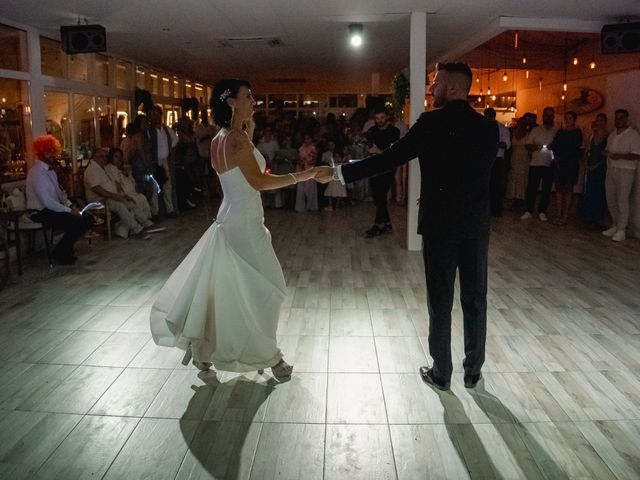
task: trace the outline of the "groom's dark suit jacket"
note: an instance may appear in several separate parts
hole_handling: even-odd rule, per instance
[[[417,232],[427,238],[475,238],[489,229],[489,187],[491,167],[496,155],[499,136],[497,122],[486,119],[478,113],[464,100],[449,101],[442,109],[423,113],[405,136],[382,153],[358,162],[342,166],[342,174],[346,183],[390,171],[414,158],[419,157],[421,176],[421,192]]]

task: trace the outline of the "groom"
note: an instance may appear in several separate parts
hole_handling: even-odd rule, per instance
[[[487,265],[489,234],[489,189],[491,168],[497,152],[498,136],[497,125],[474,111],[466,99],[473,79],[471,70],[465,63],[446,63],[437,65],[437,71],[430,89],[437,110],[423,113],[404,137],[380,154],[372,156],[362,161],[337,167],[320,167],[315,179],[324,183],[334,178],[347,183],[389,171],[419,156],[421,175],[421,192],[418,221],[418,233],[423,236],[423,255],[425,267],[429,318],[429,348],[433,361],[433,367],[420,367],[420,374],[425,382],[441,390],[449,390],[452,372],[451,347],[451,316],[456,270],[459,270],[461,292],[460,299],[463,312],[465,352],[464,367],[464,383],[467,388],[474,388],[481,377],[481,369],[485,356],[486,322]]]

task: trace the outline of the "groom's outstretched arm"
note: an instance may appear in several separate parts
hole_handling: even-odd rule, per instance
[[[421,150],[423,150],[427,141],[429,117],[427,113],[423,113],[418,119],[405,136],[393,144],[381,153],[357,162],[343,165],[339,167],[341,176],[345,183],[349,183],[361,179],[381,174],[390,171],[403,164],[417,157]]]

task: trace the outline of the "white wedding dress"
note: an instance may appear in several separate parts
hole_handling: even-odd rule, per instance
[[[195,362],[212,362],[217,370],[240,372],[264,369],[275,365],[283,358],[275,340],[281,305],[287,293],[283,273],[272,246],[270,233],[264,224],[261,194],[250,186],[238,166],[219,174],[224,196],[217,218],[166,282],[152,308],[150,320],[152,334],[156,344],[184,349],[191,343]],[[254,147],[254,157],[263,172],[267,163],[261,153]]]

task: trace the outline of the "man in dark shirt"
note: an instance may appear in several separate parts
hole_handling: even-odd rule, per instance
[[[365,232],[365,236],[369,238],[392,231],[387,203],[388,199],[388,194],[394,181],[395,175],[395,166],[392,170],[373,177],[370,180],[372,195],[376,209],[374,224],[370,229]],[[371,145],[369,152],[373,154],[380,153],[400,138],[400,130],[391,124],[389,115],[384,108],[378,108],[375,112],[375,123],[366,133],[367,138]]]
[[[489,227],[489,188],[491,169],[496,156],[498,141],[498,125],[474,111],[467,100],[472,78],[468,65],[457,63],[439,64],[433,83],[430,88],[437,110],[423,113],[405,136],[382,153],[354,163],[335,168],[319,167],[316,179],[324,183],[335,177],[346,183],[391,170],[419,156],[421,176],[421,192],[418,219],[418,233],[423,236],[423,256],[425,265],[429,319],[429,348],[434,366],[419,368],[424,382],[442,390],[449,390],[452,371],[451,348],[451,317],[456,269],[460,276],[461,303],[464,323],[465,358],[463,362],[465,387],[474,388],[480,378],[485,356]]]

